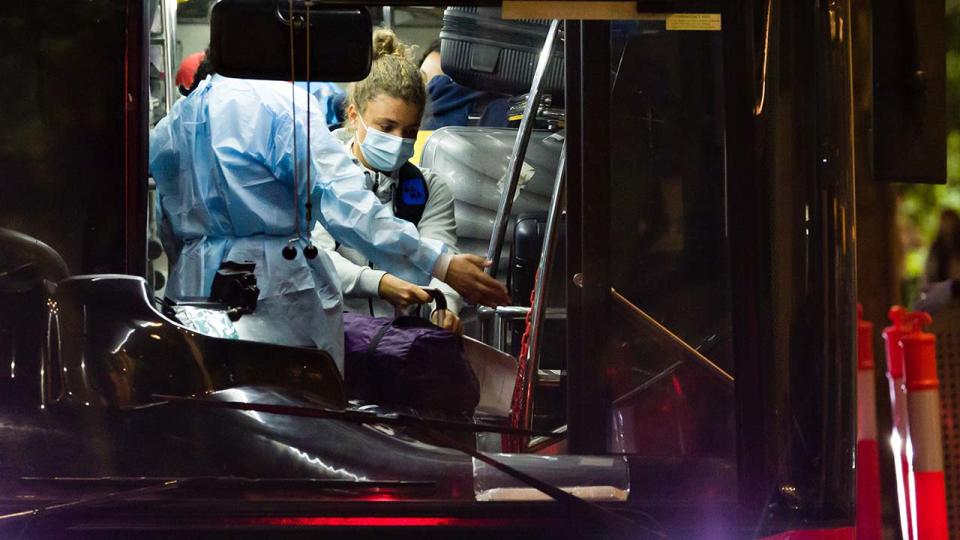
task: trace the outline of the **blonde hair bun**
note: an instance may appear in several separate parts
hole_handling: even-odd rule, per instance
[[[407,59],[409,47],[400,40],[393,31],[384,29],[377,29],[373,35],[373,54],[374,60],[386,56],[394,55]]]
[[[348,92],[349,103],[353,105],[362,113],[366,110],[367,104],[381,94],[404,100],[414,105],[422,112],[426,102],[426,88],[419,67],[410,59],[411,47],[403,43],[391,30],[379,29],[373,33],[373,56],[369,75],[365,79],[350,85]]]

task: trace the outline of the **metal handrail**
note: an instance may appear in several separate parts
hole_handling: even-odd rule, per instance
[[[720,367],[666,327],[622,295],[616,289],[611,288],[610,293],[616,304],[620,306],[635,317],[635,319],[644,323],[655,330],[661,336],[666,338],[667,342],[684,352],[702,366],[710,373],[725,383],[731,385],[735,382],[735,377]]]
[[[507,346],[508,324],[526,318],[531,308],[523,306],[499,306],[495,309],[482,306],[477,310],[478,318],[482,321],[488,322],[492,320],[493,330],[491,343],[486,343],[493,346],[501,352],[508,353]]]
[[[496,277],[501,252],[523,163],[540,101],[542,80],[552,55],[560,20],[554,19],[551,23],[535,70],[523,117],[520,124],[507,170],[507,180],[501,195],[486,259],[495,262],[486,270],[492,277]]]
[[[521,426],[532,426],[534,391],[539,372],[539,360],[546,312],[547,294],[551,268],[556,250],[558,224],[562,209],[567,146],[564,140],[551,197],[551,201],[544,233],[544,239],[536,277],[531,313],[531,326],[526,358],[523,364],[525,372],[521,378],[522,383],[525,387],[521,389],[524,401],[521,416]]]
[[[160,0],[161,4],[163,27],[164,51],[164,87],[165,113],[168,115],[175,101],[174,93],[175,79],[175,73],[177,66],[175,58],[176,46],[176,35],[175,31],[176,23],[177,2],[173,0]]]

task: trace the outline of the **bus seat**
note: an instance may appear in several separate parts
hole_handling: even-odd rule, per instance
[[[420,165],[437,173],[446,181],[453,193],[458,230],[458,246],[461,252],[485,255],[493,229],[493,224],[500,197],[499,182],[506,174],[517,133],[517,129],[478,127],[450,127],[436,130],[424,145]],[[513,237],[513,225],[517,215],[538,212],[543,213],[547,211],[563,140],[562,134],[536,130],[532,132],[525,160],[529,180],[520,188],[512,209],[512,219],[504,240],[504,254],[498,264],[499,275],[506,275],[509,265],[509,255]]]

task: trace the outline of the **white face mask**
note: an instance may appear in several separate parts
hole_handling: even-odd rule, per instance
[[[414,149],[415,139],[404,138],[393,135],[368,127],[363,120],[362,116],[358,114],[357,117],[366,130],[364,141],[360,143],[360,149],[366,161],[372,168],[384,172],[391,172],[398,169],[414,155]]]

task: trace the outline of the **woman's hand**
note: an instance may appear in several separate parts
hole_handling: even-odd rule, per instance
[[[444,281],[457,291],[467,302],[493,307],[510,304],[510,299],[505,286],[484,272],[484,268],[489,267],[492,263],[480,256],[469,254],[461,254],[452,256]]]
[[[384,274],[379,285],[379,296],[398,308],[405,308],[411,305],[425,304],[432,301],[432,297],[420,287],[389,274]],[[433,323],[446,330],[459,335],[463,335],[463,326],[458,316],[449,310],[435,310],[430,318]]]
[[[430,295],[421,288],[413,284],[389,274],[384,274],[379,283],[378,292],[379,296],[397,308],[405,308],[410,305],[423,304],[430,302],[432,299]]]
[[[451,332],[462,336],[464,331],[462,323],[458,316],[449,310],[436,310],[431,314],[430,321],[442,328]]]

